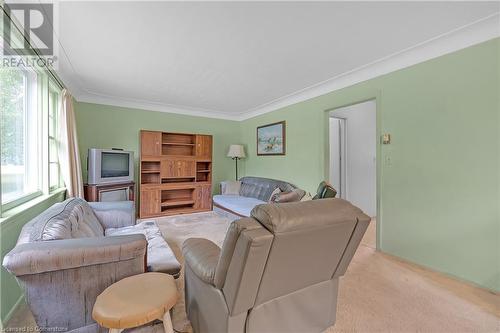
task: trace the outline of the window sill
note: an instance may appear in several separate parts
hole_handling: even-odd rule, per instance
[[[14,217],[21,215],[28,210],[33,208],[39,205],[44,203],[49,200],[54,199],[59,196],[64,197],[66,190],[64,187],[55,190],[47,195],[38,196],[35,198],[27,202],[9,210],[2,213],[2,215],[0,218],[0,225],[4,226],[10,222],[8,221],[14,220]]]
[[[2,210],[6,212],[16,208],[32,201],[39,197],[43,196],[43,192],[40,190],[36,190],[38,191],[32,192],[33,193],[23,195],[22,197],[9,202],[2,205]]]

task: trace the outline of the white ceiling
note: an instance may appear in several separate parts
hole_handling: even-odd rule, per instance
[[[428,46],[421,61],[450,51],[500,34],[491,30],[491,22],[498,22],[499,2],[308,2],[115,2],[68,1],[59,3],[58,35],[61,47],[60,54],[59,75],[78,100],[163,111],[231,119],[243,119],[336,88],[335,83],[344,80],[343,86],[356,82],[345,78],[354,73],[376,76],[392,69],[386,64],[399,54]],[[440,49],[436,41],[449,39],[455,38],[452,47]],[[417,62],[419,58],[413,54],[414,59],[395,66],[392,70]],[[489,24],[488,34],[470,32],[472,28],[485,30],[485,23]],[[470,34],[457,36],[462,30]],[[469,37],[464,46],[459,43]]]

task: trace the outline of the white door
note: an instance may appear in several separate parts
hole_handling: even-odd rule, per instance
[[[376,217],[376,102],[373,100],[337,109],[331,112],[330,116],[335,119],[330,121],[330,152],[331,156],[330,171],[332,185],[337,185],[336,189],[340,189],[340,197],[349,201],[360,208],[369,216]],[[342,127],[345,133],[342,134]]]

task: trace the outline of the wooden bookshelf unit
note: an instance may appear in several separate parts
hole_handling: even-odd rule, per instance
[[[212,136],[195,134],[176,133],[142,130],[140,134],[140,218],[144,218],[207,211],[212,209],[211,191],[212,171]]]

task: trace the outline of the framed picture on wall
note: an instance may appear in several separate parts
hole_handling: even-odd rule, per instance
[[[286,145],[286,122],[284,121],[275,123],[269,124],[257,127],[257,155],[260,156],[285,155]]]

